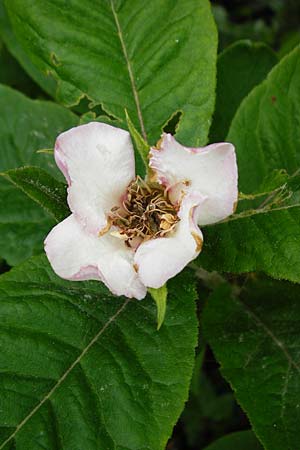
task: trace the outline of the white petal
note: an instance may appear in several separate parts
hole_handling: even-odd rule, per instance
[[[135,261],[141,281],[148,287],[157,288],[161,287],[170,278],[174,276],[178,273],[192,260],[197,257],[201,250],[203,238],[202,234],[196,224],[198,212],[201,206],[199,206],[204,199],[199,193],[190,192],[183,199],[178,215],[180,219],[174,232],[168,236],[147,241],[141,244],[137,250],[135,256]]]
[[[123,295],[140,299],[146,295],[146,289],[139,279],[133,265],[134,253],[120,239],[113,237],[107,233],[100,238],[86,231],[81,225],[74,215],[72,215],[54,227],[45,240],[45,251],[53,269],[62,278],[81,281],[90,279],[103,281],[112,292],[117,295]]]
[[[199,225],[205,225],[217,222],[232,214],[235,209],[238,196],[237,179],[237,169],[235,151],[234,146],[229,143],[219,143],[206,146],[207,147],[193,148],[185,147],[180,144],[169,134],[164,134],[161,141],[159,149],[152,148],[150,154],[150,166],[156,173],[158,181],[170,189],[170,197],[172,201],[180,200],[180,193],[189,189],[193,191],[197,191],[207,198],[199,213]]]
[[[134,153],[129,133],[123,130],[101,123],[94,122],[73,128],[59,135],[55,145],[55,158],[58,166],[68,181],[68,202],[71,210],[87,229],[96,234],[107,225],[106,215],[112,207],[120,204],[120,200],[130,182],[135,177]]]

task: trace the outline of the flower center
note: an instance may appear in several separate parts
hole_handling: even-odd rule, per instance
[[[145,240],[151,239],[164,236],[172,231],[179,220],[176,207],[172,205],[166,193],[159,184],[147,183],[138,176],[127,188],[127,194],[121,206],[113,207],[109,215],[110,224],[117,226],[119,230],[118,235],[123,238],[128,246],[136,245]]]

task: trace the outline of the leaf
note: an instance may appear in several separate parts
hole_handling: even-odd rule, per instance
[[[284,169],[291,175],[300,168],[300,154],[297,150],[297,145],[300,140],[300,108],[299,104],[300,96],[300,48],[298,47],[273,68],[265,82],[254,89],[241,105],[232,123],[227,139],[235,144],[237,149],[240,179],[239,183],[241,192],[248,193],[258,189],[270,172],[276,169]]]
[[[0,34],[2,39],[5,43],[10,52],[18,61],[23,68],[34,81],[46,92],[53,97],[55,96],[56,86],[56,81],[48,74],[44,74],[35,67],[32,63],[22,47],[19,41],[17,40],[13,31],[8,17],[4,5],[3,0],[0,0]],[[28,94],[27,90],[25,93]],[[18,86],[14,86],[15,88]]]
[[[260,444],[252,431],[248,430],[244,431],[241,431],[230,434],[219,439],[204,449],[205,450],[263,450],[263,448]]]
[[[232,123],[227,140],[235,144],[238,158],[239,178],[239,188],[245,194],[255,193],[265,189],[268,180],[273,173],[286,171],[292,184],[283,185],[281,190],[272,193],[259,201],[254,210],[251,202],[248,212],[244,201],[240,203],[239,211],[225,223],[206,228],[204,233],[205,239],[204,251],[198,260],[199,264],[210,270],[215,270],[239,273],[253,271],[263,271],[276,278],[300,282],[300,195],[299,182],[300,154],[299,150],[300,138],[300,51],[299,47],[281,61],[270,73],[266,81],[254,89],[242,103]]]
[[[61,178],[54,161],[53,155],[39,154],[35,152],[39,149],[53,147],[55,138],[60,132],[73,126],[77,123],[78,118],[65,109],[50,102],[30,100],[21,94],[5,86],[0,86],[1,109],[0,124],[0,172],[26,165],[37,165],[56,177]],[[43,239],[49,230],[55,223],[52,218],[23,193],[19,191],[6,180],[0,176],[0,254],[10,265],[14,265],[35,253],[41,251]]]
[[[224,285],[212,294],[207,303],[203,317],[204,332],[221,366],[221,372],[235,390],[237,399],[248,415],[256,434],[268,450],[295,450],[299,444],[300,409],[299,360],[299,346],[300,306],[299,302],[300,286],[288,283],[253,277],[242,289],[240,298],[230,296],[230,286]]]
[[[191,384],[189,399],[181,417],[181,421],[184,425],[184,430],[188,444],[188,448],[202,448],[207,441],[207,436],[218,436],[224,433],[229,429],[235,427],[240,415],[232,392],[227,392],[230,390],[222,385],[220,389],[219,376],[210,368],[208,377],[202,367],[205,350],[205,346],[201,353],[196,357],[194,371]],[[200,336],[200,343],[203,344],[204,339]]]
[[[58,0],[10,0],[5,3],[14,32],[30,58],[39,69],[51,73],[58,82],[57,98],[68,106],[77,104],[83,96],[88,96],[92,105],[100,104],[105,112],[125,122],[125,108],[137,129],[148,143],[153,144],[159,139],[163,126],[176,111],[183,112],[177,135],[186,145],[200,145],[206,142],[214,104],[215,72],[217,41],[216,30],[208,0],[185,0],[181,2],[155,0],[148,2],[137,0],[107,0],[94,2],[90,0],[71,0],[65,4]]]
[[[5,84],[18,89],[24,92],[28,95],[34,95],[38,89],[34,82],[29,78],[22,68],[18,63],[12,56],[8,51],[6,47],[0,37],[0,64],[1,68],[0,77],[0,83]]]
[[[166,312],[167,299],[168,295],[167,285],[166,284],[161,287],[156,289],[157,288],[148,288],[148,291],[154,300],[156,304],[157,310],[157,330],[159,330],[163,324]]]
[[[155,327],[156,307],[149,297],[142,301],[130,300],[114,297],[100,282],[68,282],[56,277],[44,257],[35,257],[0,278],[1,339],[0,369],[1,375],[0,394],[0,449],[9,448],[4,443],[13,438],[15,450],[46,448],[50,450],[60,448],[67,450],[138,450],[163,450],[188,394],[188,387],[192,372],[195,345],[197,340],[197,321],[194,301],[196,296],[191,277],[186,273],[171,281],[169,288],[169,307],[164,324],[158,334]]]
[[[57,222],[61,221],[69,215],[70,211],[67,204],[67,192],[66,185],[58,181],[45,171],[36,167],[32,166],[30,167],[26,167],[10,170],[0,174],[10,181],[46,210],[48,213],[52,215]]]
[[[278,62],[278,58],[273,50],[263,43],[255,43],[248,40],[245,40],[236,42],[227,48],[218,56],[217,67],[217,84],[216,103],[212,126],[210,132],[210,142],[217,142],[224,141],[227,135],[232,120],[237,109],[241,102],[254,87],[263,81],[273,66]]]

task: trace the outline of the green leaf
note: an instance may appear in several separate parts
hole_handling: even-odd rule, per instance
[[[76,125],[78,118],[65,109],[50,102],[30,100],[21,94],[5,86],[0,86],[1,107],[0,124],[0,173],[5,171],[26,165],[37,165],[56,177],[62,178],[55,164],[53,155],[41,154],[36,153],[37,149],[53,147],[56,136],[64,130]],[[42,242],[47,233],[55,223],[53,219],[23,193],[2,177],[0,177],[0,254],[10,265],[14,265],[42,249]]]
[[[227,48],[218,56],[217,67],[217,84],[216,103],[212,126],[210,132],[210,142],[217,142],[224,141],[227,135],[231,122],[236,111],[241,102],[254,87],[263,81],[273,66],[278,62],[278,58],[273,50],[263,43],[255,43],[248,40],[239,41]]]
[[[0,449],[9,449],[8,440],[18,450],[45,448],[52,450],[59,448],[66,450],[141,450],[164,450],[167,440],[187,398],[194,358],[194,349],[197,339],[197,320],[194,300],[196,296],[189,274],[185,273],[170,282],[169,291],[169,307],[164,324],[158,334],[155,325],[156,307],[149,296],[144,301],[128,300],[114,297],[100,282],[68,282],[56,277],[43,256],[32,259],[0,278],[1,342],[0,367],[1,378],[0,391]]]
[[[199,264],[210,270],[215,270],[239,273],[253,271],[263,271],[276,278],[300,282],[300,195],[299,182],[300,154],[299,150],[300,138],[300,51],[299,47],[272,69],[266,81],[256,87],[242,103],[232,123],[227,140],[235,144],[238,158],[239,180],[239,188],[245,194],[257,193],[272,185],[270,181],[275,174],[278,183],[278,174],[287,172],[289,181],[283,184],[282,189],[271,193],[254,205],[250,203],[247,210],[247,200],[241,201],[238,213],[233,216],[225,223],[206,228],[204,232],[205,240],[204,251],[198,260]]]
[[[208,0],[187,0],[180,2],[155,0],[141,4],[140,0],[112,0],[98,1],[96,6],[89,0],[71,0],[64,4],[61,0],[7,0],[5,4],[15,33],[30,58],[37,67],[52,74],[58,82],[57,98],[68,106],[77,104],[85,94],[94,104],[100,104],[107,113],[125,122],[124,108],[145,140],[152,144],[158,140],[163,126],[176,111],[183,112],[176,136],[187,145],[199,145],[207,142],[207,136],[214,105],[215,72],[217,41],[216,30]]]
[[[204,449],[205,450],[263,450],[263,447],[262,447],[252,431],[248,430],[232,433],[219,439]]]
[[[166,312],[167,299],[168,295],[167,285],[166,284],[162,286],[163,287],[157,289],[153,288],[148,288],[148,291],[154,300],[156,304],[157,310],[157,330],[159,330],[162,325],[163,324]]]
[[[67,204],[67,192],[66,185],[60,182],[43,170],[37,167],[31,166],[15,169],[13,169],[0,174],[10,181],[46,210],[50,214],[51,214],[58,223],[69,215],[70,211]]]
[[[39,90],[35,83],[30,79],[19,64],[13,57],[9,52],[3,42],[2,43],[0,37],[0,65],[1,69],[0,76],[0,83],[8,85],[24,92],[28,95],[34,95],[39,92]]]
[[[237,399],[248,415],[255,432],[268,450],[295,450],[299,445],[300,407],[299,363],[300,287],[291,283],[254,278],[242,287],[240,298],[230,296],[230,287],[226,285],[219,288],[208,300],[203,317],[204,332],[221,366],[221,372],[235,390]]]
[[[202,368],[205,351],[205,346],[201,353],[196,357],[194,371],[191,384],[189,399],[181,417],[181,421],[184,425],[184,431],[190,448],[202,448],[207,441],[207,436],[218,436],[224,433],[233,426],[235,426],[237,419],[237,410],[235,400],[232,392],[224,391],[216,381],[216,374],[210,370],[209,377]],[[200,336],[200,343],[203,344],[204,339]]]
[[[13,31],[8,17],[4,5],[3,0],[0,0],[0,35],[2,39],[5,43],[11,54],[15,57],[23,68],[34,81],[47,93],[53,97],[55,96],[56,86],[56,82],[54,78],[48,74],[43,73],[34,66],[18,40],[17,39]],[[24,93],[28,94],[27,89]],[[13,86],[14,88],[19,87],[17,86]]]
[[[273,170],[284,169],[291,175],[300,168],[300,154],[297,150],[300,139],[300,122],[299,118],[300,112],[300,50],[298,46],[295,50],[277,64],[263,83],[254,89],[241,105],[232,123],[227,139],[236,145],[240,178],[239,183],[241,192],[250,193],[259,189],[264,180]]]

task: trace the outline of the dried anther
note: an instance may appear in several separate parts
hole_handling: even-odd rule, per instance
[[[119,230],[119,237],[125,237],[125,241],[129,246],[134,238],[138,238],[142,241],[164,236],[172,231],[179,220],[176,207],[170,203],[167,195],[160,185],[153,183],[147,183],[138,176],[128,187],[126,195],[121,207],[113,207],[109,215],[109,220],[111,225],[115,225]]]

